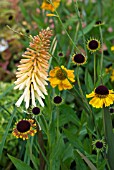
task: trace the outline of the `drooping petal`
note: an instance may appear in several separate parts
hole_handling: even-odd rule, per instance
[[[90,104],[94,107],[98,108],[102,108],[103,106],[103,100],[99,98],[95,97],[91,99],[89,103]]]
[[[88,94],[86,94],[86,98],[90,98],[95,96],[95,94],[93,90],[92,93]]]
[[[21,104],[24,98],[24,94],[22,94],[20,98],[18,100],[15,105],[18,107],[20,107]]]
[[[32,84],[31,83],[31,88],[32,100],[32,105],[35,106],[36,106],[35,99],[34,89]]]

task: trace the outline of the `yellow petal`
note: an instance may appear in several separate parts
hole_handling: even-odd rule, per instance
[[[62,81],[63,85],[66,86],[71,86],[71,84],[68,79],[66,79]]]
[[[64,89],[67,90],[65,89],[70,89],[74,87],[71,85],[64,85]]]
[[[102,108],[103,106],[103,100],[97,97],[94,97],[94,98],[90,100],[89,104],[90,104],[94,107],[98,108]]]
[[[58,85],[61,81],[55,77],[56,78],[49,78],[50,84],[53,85]]]
[[[51,77],[55,77],[57,70],[61,69],[59,67],[55,67],[54,69],[49,72],[49,74]]]
[[[58,88],[60,91],[64,89],[63,86],[63,84],[61,82],[58,86]]]
[[[113,98],[110,97],[112,96],[109,96],[105,98],[105,106],[109,106],[114,103],[112,102],[114,101]]]
[[[49,17],[55,16],[58,17],[57,15],[51,13],[49,14],[49,13],[45,15]]]
[[[62,80],[63,87],[66,91],[66,89],[71,89],[73,86],[66,78],[63,82]]]
[[[90,98],[95,96],[95,94],[93,90],[92,93],[88,94],[86,94],[86,98]]]
[[[109,90],[109,94],[110,94],[114,95],[114,91],[113,90]]]
[[[73,78],[69,77],[69,79],[71,82],[75,82],[75,79],[72,77]]]

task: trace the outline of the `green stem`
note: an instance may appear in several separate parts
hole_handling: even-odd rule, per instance
[[[0,106],[0,107],[6,111],[10,116],[12,115],[4,106]]]
[[[94,86],[95,88],[96,78],[96,54],[94,54]]]
[[[90,106],[89,106],[87,101],[83,93],[80,82],[79,75],[79,67],[81,66],[77,66],[77,71],[76,69],[77,77],[77,81],[79,88],[79,89],[81,96],[83,102],[84,102],[88,109],[91,114],[92,112]]]
[[[49,170],[52,170],[52,159],[50,159],[50,165]]]
[[[67,66],[68,70],[69,69],[71,64],[72,56],[74,52],[74,46],[72,46],[72,48],[69,60]],[[78,32],[79,27],[79,23],[78,22],[76,29],[74,37],[74,40],[73,40],[76,45],[76,40]],[[66,91],[63,92],[64,99],[66,99]]]
[[[47,136],[49,148],[51,148],[51,145],[50,134],[49,130],[50,126],[48,126],[48,125],[43,114],[42,113],[40,118],[39,116],[39,123],[42,119],[42,123],[44,124],[45,128],[45,132]],[[38,125],[38,123],[37,119],[35,119],[37,123]]]
[[[97,127],[96,126],[94,114],[89,105],[83,93],[80,82],[79,77],[79,66],[77,66],[77,81],[79,88],[79,89],[81,96],[82,100],[84,103],[88,111],[91,118],[91,120],[93,123],[96,130],[97,130]]]
[[[69,34],[64,26],[64,24],[63,24],[61,19],[56,9],[55,8],[55,12],[60,22],[66,33],[68,37],[72,43],[73,45],[77,50],[78,51],[80,51],[76,46]],[[48,1],[54,8],[53,2],[51,0],[49,1]]]
[[[85,102],[82,106],[82,97],[81,99],[80,94],[74,86],[73,88],[74,92],[71,92],[71,90],[69,91],[68,89],[67,92],[68,92],[74,96],[76,100],[76,101],[79,105],[83,107],[83,108],[87,113],[89,116],[91,112],[90,113],[89,109],[87,109],[86,105],[85,107]]]
[[[47,164],[48,165],[49,165],[48,161],[43,152],[38,142],[37,144],[39,149],[44,159]]]
[[[26,35],[21,32],[19,32],[13,29],[8,25],[5,26],[12,31],[20,36],[26,37],[31,40],[33,39],[31,35],[30,36]]]
[[[51,65],[54,54],[57,44],[57,41],[56,36],[55,36],[51,44],[50,51],[51,57],[50,57],[48,70],[49,72]]]
[[[103,107],[103,118],[104,132],[107,144],[108,144],[108,151],[107,156],[109,165],[111,170],[114,170],[114,162],[113,158],[114,154],[114,136],[113,132],[112,128],[113,130],[112,125],[111,116],[109,112],[109,108],[105,107],[104,109]]]
[[[80,93],[83,99],[84,97],[84,96],[81,86],[79,78],[79,66],[77,66],[77,71],[76,69],[77,75],[77,81],[79,88]]]
[[[74,46],[73,45],[70,56],[68,63],[67,68],[70,68],[71,61],[74,50]],[[76,45],[75,41],[76,43],[77,33],[78,35],[79,24],[77,24],[76,31],[75,30],[74,40],[73,40]]]
[[[39,162],[40,160],[39,170],[45,169],[45,161],[44,157],[45,153],[44,142],[42,132],[39,128],[39,126],[37,122],[36,121],[37,127],[38,141],[39,146],[40,150],[39,155]]]
[[[78,9],[78,0],[76,0],[75,11],[76,9],[76,14],[77,14],[80,25],[80,27],[82,34],[84,46],[84,49],[86,53],[86,57],[87,55],[86,42],[83,30],[82,26],[82,22],[80,14],[80,11]]]
[[[99,159],[99,151],[97,151],[97,155],[96,162],[97,170],[98,168],[98,167],[99,163],[98,165]]]
[[[103,67],[103,38],[101,26],[99,26],[100,35],[101,39],[102,48],[101,49],[101,58],[100,69],[101,83],[102,85],[103,83],[103,79],[102,75]]]
[[[97,7],[99,19],[100,17],[102,20],[102,2],[103,1],[99,0],[96,2],[98,3]]]
[[[75,48],[78,50],[76,51],[80,51],[76,46],[69,34],[64,26],[64,24],[62,22],[60,17],[59,16],[58,12],[55,10],[57,16],[61,24],[67,35],[70,40]]]
[[[57,116],[57,141],[59,138],[59,108],[58,107],[56,108],[57,112],[56,110]]]

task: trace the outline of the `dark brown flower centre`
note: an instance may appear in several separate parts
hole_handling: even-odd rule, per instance
[[[55,104],[60,104],[62,102],[62,98],[60,96],[56,96],[56,98],[55,96],[53,100]]]
[[[65,70],[61,69],[59,69],[56,73],[56,77],[61,80],[62,80],[66,79],[67,73]]]
[[[58,55],[59,57],[63,57],[65,55],[61,52],[59,52]]]
[[[97,20],[95,24],[98,25],[102,23],[100,20],[98,22]]]
[[[79,63],[79,64],[84,63],[85,59],[85,57],[81,54],[76,54],[74,57],[74,62]]]
[[[101,95],[105,96],[103,95],[108,95],[109,93],[109,92],[108,88],[102,85],[98,86],[95,90],[95,93],[98,95],[103,96]]]
[[[26,120],[22,120],[18,122],[17,126],[17,130],[22,133],[26,132],[30,130],[30,126],[31,126],[30,122]]]
[[[99,44],[97,40],[91,40],[88,45],[91,50],[96,50],[98,48]]]
[[[95,145],[97,146],[95,147],[99,149],[103,148],[103,142],[97,141]]]
[[[114,113],[114,108],[110,107],[112,108],[109,108],[110,113]]]
[[[32,109],[32,113],[35,115],[39,114],[40,112],[40,108],[36,107],[35,107]]]
[[[11,14],[8,19],[11,20],[13,19],[13,16]]]
[[[29,33],[31,31],[28,29],[26,29],[26,33]]]

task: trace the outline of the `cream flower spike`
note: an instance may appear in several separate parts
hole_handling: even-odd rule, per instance
[[[28,48],[27,49],[22,56],[24,57],[21,60],[16,73],[17,80],[14,82],[16,86],[13,88],[16,89],[23,90],[23,93],[19,99],[16,103],[16,105],[18,108],[21,104],[24,99],[25,103],[26,110],[29,106],[31,104],[34,106],[36,106],[36,102],[35,100],[37,99],[42,107],[44,107],[44,104],[42,99],[45,99],[45,96],[43,95],[47,95],[47,91],[45,86],[49,84],[47,82],[47,73],[49,65],[48,62],[50,58],[49,50],[50,46],[50,39],[52,35],[52,31],[48,28],[44,30],[40,30],[42,31],[38,33],[40,34],[33,37],[31,37],[31,41]]]

